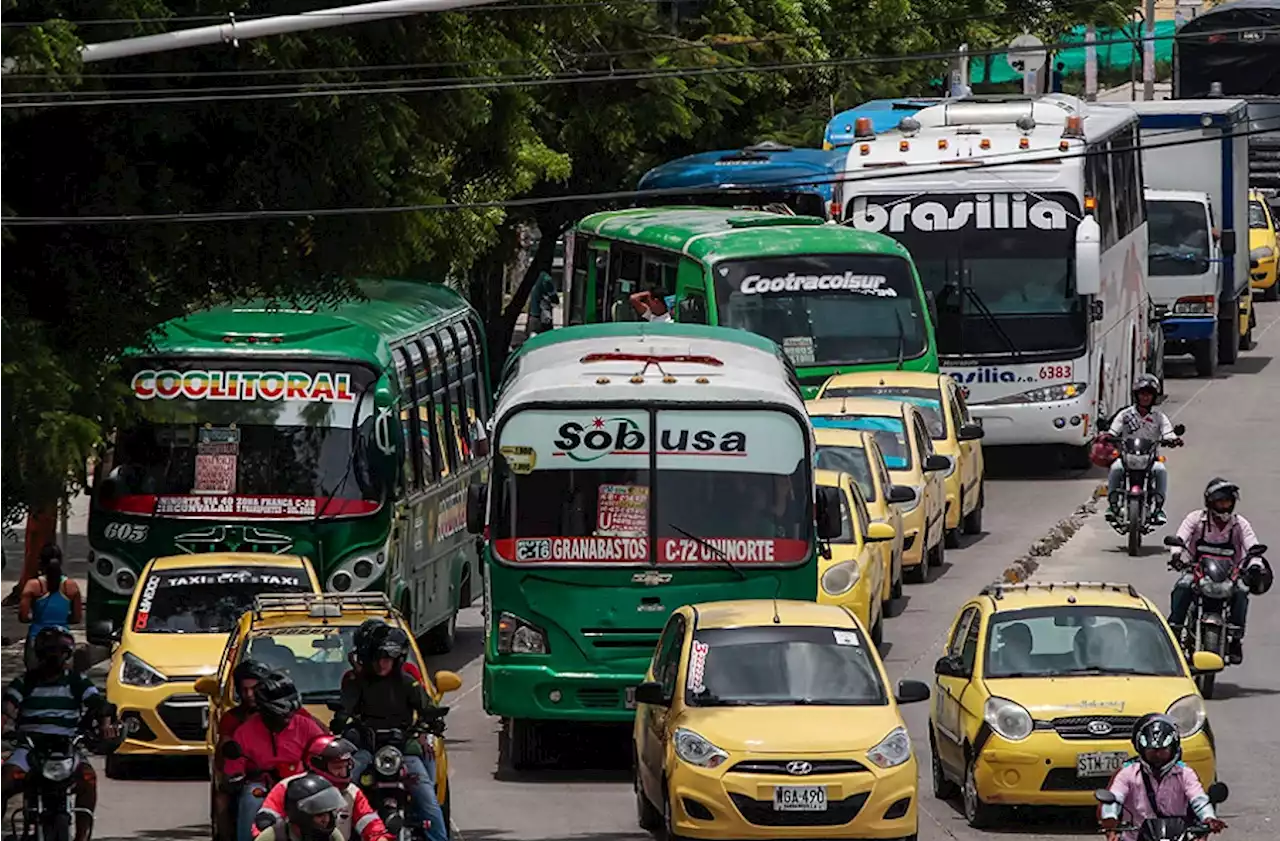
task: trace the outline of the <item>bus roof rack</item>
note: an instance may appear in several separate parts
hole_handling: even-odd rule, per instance
[[[1015,583],[1003,582],[995,582],[986,586],[980,591],[979,595],[986,595],[998,600],[1007,592],[1028,592],[1032,589],[1052,591],[1056,589],[1069,590],[1094,589],[1099,590],[1108,590],[1120,593],[1125,593],[1134,598],[1140,598],[1140,594],[1132,584],[1120,582],[1078,581],[1036,581]]]
[[[323,593],[290,593],[257,595],[254,599],[252,609],[256,618],[261,618],[264,612],[294,612],[304,610],[313,618],[337,618],[343,616],[343,609],[385,611],[389,616],[393,607],[388,596],[381,592],[368,592],[346,593],[327,592]]]

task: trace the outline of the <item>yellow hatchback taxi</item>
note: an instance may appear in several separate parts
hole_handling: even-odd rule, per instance
[[[119,748],[107,757],[107,776],[121,776],[130,757],[203,754],[207,749],[205,736],[208,724],[208,701],[193,688],[198,678],[215,673],[230,630],[259,593],[318,591],[319,585],[311,563],[303,557],[265,553],[206,553],[155,558],[143,569],[112,655],[106,683],[107,699],[118,707],[125,738]]]
[[[828,379],[819,391],[817,398],[872,397],[908,402],[919,410],[925,421],[936,452],[951,459],[951,467],[943,473],[946,492],[945,536],[947,548],[959,548],[961,533],[975,535],[982,531],[982,517],[985,500],[983,483],[984,463],[982,446],[983,428],[971,419],[956,380],[945,374],[897,371],[871,372],[836,375]]]
[[[819,559],[819,576],[818,603],[844,606],[855,614],[862,625],[867,628],[874,644],[878,647],[883,642],[884,603],[883,597],[891,569],[891,544],[897,534],[886,523],[873,523],[861,493],[853,477],[846,473],[820,469],[814,474],[817,486],[839,489],[841,535],[828,541],[829,557],[824,556]]]
[[[1280,299],[1280,285],[1277,281],[1277,265],[1280,260],[1280,238],[1274,214],[1262,194],[1252,190],[1249,195],[1249,234],[1251,287],[1262,292],[1261,300],[1272,301]]]
[[[827,398],[805,402],[814,430],[833,429],[861,430],[872,434],[880,448],[883,460],[894,484],[910,487],[916,498],[899,506],[903,517],[904,543],[903,564],[905,578],[915,583],[924,583],[928,566],[941,566],[944,560],[945,546],[944,540],[946,496],[944,474],[952,465],[951,458],[935,454],[923,415],[910,403],[876,398]]]
[[[898,704],[928,700],[928,685],[903,679],[893,694],[882,662],[857,618],[845,608],[798,601],[746,600],[685,605],[672,613],[661,635],[645,682],[638,687],[634,730],[636,803],[640,826],[666,839],[913,839],[917,831],[917,766]]]
[[[1093,794],[1134,754],[1130,739],[1136,720],[1148,713],[1167,713],[1180,727],[1184,760],[1207,786],[1216,779],[1214,744],[1203,699],[1198,692],[1192,674],[1221,671],[1224,664],[1219,655],[1196,651],[1190,670],[1158,607],[1127,584],[1039,582],[1024,584],[992,584],[962,607],[951,629],[944,655],[937,663],[930,733],[934,795],[945,800],[959,793],[967,821],[977,829],[994,822],[1002,806],[1094,806]]]

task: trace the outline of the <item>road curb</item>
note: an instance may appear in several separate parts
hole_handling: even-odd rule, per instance
[[[1097,512],[1099,500],[1106,497],[1105,485],[1099,485],[1084,504],[1079,505],[1071,515],[1062,519],[1031,545],[1026,553],[1016,558],[1002,573],[1002,580],[1007,583],[1018,584],[1029,580],[1039,568],[1042,562],[1048,558],[1068,542],[1080,529],[1088,517]]]

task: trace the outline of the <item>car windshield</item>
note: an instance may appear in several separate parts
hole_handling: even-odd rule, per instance
[[[1150,201],[1148,205],[1148,250],[1149,274],[1155,276],[1180,276],[1204,274],[1209,271],[1209,258],[1210,234],[1204,204],[1188,201]]]
[[[992,616],[987,637],[984,674],[985,678],[1121,675],[1179,676],[1183,674],[1180,657],[1158,617],[1146,610],[1089,606],[1065,606],[1000,612]]]
[[[144,583],[132,626],[134,633],[224,634],[232,629],[241,615],[251,607],[255,596],[270,593],[311,592],[313,587],[305,571],[295,567],[256,567],[249,568],[196,568],[153,571]]]
[[[253,659],[271,668],[288,674],[298,689],[304,703],[317,704],[338,699],[343,674],[350,668],[349,657],[354,649],[353,637],[358,623],[345,625],[309,625],[273,627],[251,633],[244,659]],[[422,669],[411,648],[407,661]]]
[[[766,626],[698,631],[691,647],[688,671],[687,703],[697,706],[784,706],[793,705],[882,706],[888,703],[882,678],[868,649],[869,643],[859,630],[818,627]]]
[[[935,440],[945,440],[947,436],[947,427],[939,389],[886,385],[840,386],[829,388],[822,393],[822,398],[861,397],[886,398],[909,403],[919,409],[925,421],[931,437]]]
[[[817,448],[817,468],[846,473],[853,477],[863,494],[865,500],[870,504],[878,500],[867,452],[863,447],[841,446],[826,446],[819,444]]]
[[[906,437],[905,424],[900,417],[891,417],[848,414],[833,416],[815,416],[810,419],[814,428],[851,429],[871,432],[882,453],[882,457],[887,468],[891,470],[911,470],[913,461],[911,449]]]
[[[1268,224],[1265,209],[1260,201],[1249,201],[1249,227],[1252,229],[1268,229]]]

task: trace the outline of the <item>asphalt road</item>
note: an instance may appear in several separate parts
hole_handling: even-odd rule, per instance
[[[465,611],[456,651],[429,664],[461,672],[464,688],[448,698],[454,830],[467,841],[638,841],[647,837],[635,824],[625,742],[597,732],[575,745],[571,765],[562,771],[515,775],[498,769],[498,724],[480,709],[479,679],[481,634],[478,608]],[[1280,425],[1280,365],[1270,364],[1280,352],[1280,305],[1259,306],[1258,346],[1212,382],[1195,379],[1188,359],[1169,362],[1166,410],[1187,426],[1188,448],[1170,453],[1171,519],[1198,505],[1201,489],[1212,474],[1228,474],[1244,487],[1243,512],[1252,517],[1263,541],[1280,547],[1280,534],[1271,534],[1280,486],[1280,461],[1273,438]],[[1101,470],[1076,475],[1047,468],[1043,452],[994,453],[988,479],[987,533],[947,553],[947,564],[924,585],[910,586],[886,629],[885,658],[891,675],[930,681],[943,636],[961,602],[993,579],[1037,538],[1086,499],[1102,478]],[[1208,704],[1219,747],[1219,774],[1232,788],[1231,800],[1221,810],[1234,838],[1254,840],[1276,837],[1275,767],[1280,751],[1280,729],[1275,726],[1280,676],[1280,611],[1259,603],[1252,612],[1243,666],[1229,668],[1219,680],[1219,697]],[[164,762],[145,770],[147,778],[123,782],[103,779],[96,836],[100,841],[207,838],[207,789],[202,762],[193,766]],[[1165,569],[1159,533],[1149,536],[1149,555],[1131,560],[1099,514],[1038,570],[1044,579],[1129,580],[1163,604],[1173,579]],[[922,763],[920,841],[978,838],[981,834],[967,828],[955,804],[933,799],[928,780],[927,703],[904,709]],[[1091,813],[1036,812],[994,832],[1005,838],[1044,839],[1092,833]]]

